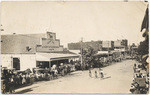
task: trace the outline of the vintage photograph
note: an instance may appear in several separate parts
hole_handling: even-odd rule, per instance
[[[0,63],[1,67],[1,94],[148,94],[149,92],[149,2],[145,0],[135,1],[126,0],[114,1],[72,1],[2,1],[1,3],[0,14],[1,54],[0,53],[1,61]]]

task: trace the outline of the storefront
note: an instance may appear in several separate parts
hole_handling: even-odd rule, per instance
[[[71,60],[74,61],[79,60],[79,56],[75,54],[70,54],[56,53],[36,53],[36,66],[38,67],[45,68],[49,68],[53,66],[54,64],[58,66],[62,63],[65,64],[69,64]]]
[[[35,53],[25,54],[17,53],[19,54],[1,54],[1,63],[2,67],[7,67],[9,69],[14,69],[23,71],[24,70],[28,69],[33,70],[31,69],[36,67],[36,54]]]
[[[59,63],[68,63],[72,60],[79,60],[79,56],[76,54],[70,54],[70,52],[66,50],[66,52],[63,47],[60,43],[60,39],[56,39],[56,33],[48,32],[44,34],[24,34],[6,35],[2,35],[1,38],[2,41],[1,46],[1,66],[3,67],[7,67],[8,69],[23,70],[29,69],[31,70],[36,67],[49,68],[54,64],[59,65],[61,64]]]

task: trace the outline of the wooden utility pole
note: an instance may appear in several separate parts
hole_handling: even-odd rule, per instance
[[[81,64],[83,70],[83,38],[81,38]]]
[[[49,61],[49,68],[51,71],[51,58]]]

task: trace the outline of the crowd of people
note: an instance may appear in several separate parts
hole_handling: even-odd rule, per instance
[[[127,58],[126,57],[125,55],[123,56],[116,56],[118,57],[114,56],[108,56],[96,58],[96,59],[94,63],[93,67],[104,67],[109,65],[114,62],[119,62]]]
[[[79,61],[70,61],[70,63],[60,63],[59,65],[53,64],[51,68],[46,68],[48,67],[43,68],[43,67],[32,68],[32,70],[28,69],[23,71],[18,71],[14,69],[8,69],[4,67],[1,67],[2,72],[1,70],[2,75],[1,78],[2,88],[1,92],[5,94],[8,93],[14,93],[15,91],[15,89],[25,86],[33,84],[35,82],[40,81],[44,81],[53,80],[58,78],[62,76],[68,75],[72,72],[78,70],[89,70],[89,76],[92,77],[98,78],[98,77],[102,78],[104,77],[103,70],[101,69],[104,65],[105,64],[113,62],[113,60],[110,56],[109,60],[107,57],[102,57],[96,62],[100,62],[96,64],[102,64],[101,65],[101,66],[99,65],[99,70],[98,70],[93,73],[91,72],[91,68],[97,67],[96,66],[88,64],[81,64],[81,62]]]
[[[55,64],[50,68],[33,68],[33,70],[28,69],[24,71],[18,71],[14,69],[8,69],[4,67],[1,67],[1,92],[4,94],[14,93],[15,91],[15,89],[25,86],[33,84],[34,82],[46,80],[51,80],[59,78],[60,76],[64,76],[71,73],[72,72],[76,70],[75,65],[67,64],[65,64],[61,63],[60,66],[55,65]]]
[[[133,83],[132,81],[130,92],[134,94],[147,94],[149,91],[149,69],[148,65],[149,60],[147,59],[148,60],[146,63],[146,60],[140,59],[142,60],[137,60],[137,64],[136,62],[133,67],[134,74],[133,79]]]
[[[7,93],[11,93],[15,92],[15,89],[26,85],[30,85],[33,84],[34,80],[35,74],[33,73],[28,69],[24,71],[17,71],[14,69],[9,69],[2,67],[1,68],[1,86],[2,84],[1,88],[1,92],[5,94]]]

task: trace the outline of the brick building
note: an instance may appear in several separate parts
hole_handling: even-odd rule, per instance
[[[128,45],[128,40],[124,39],[120,40],[114,41],[114,48],[118,49],[123,48],[125,48],[127,51]]]
[[[90,46],[91,47],[95,50],[97,51],[102,50],[102,41],[92,41],[88,42],[82,42],[82,47],[85,48]],[[71,50],[80,50],[81,48],[81,42],[76,42],[78,43],[68,43],[68,49]]]
[[[114,50],[114,41],[103,41],[102,44],[102,49],[103,51]]]

